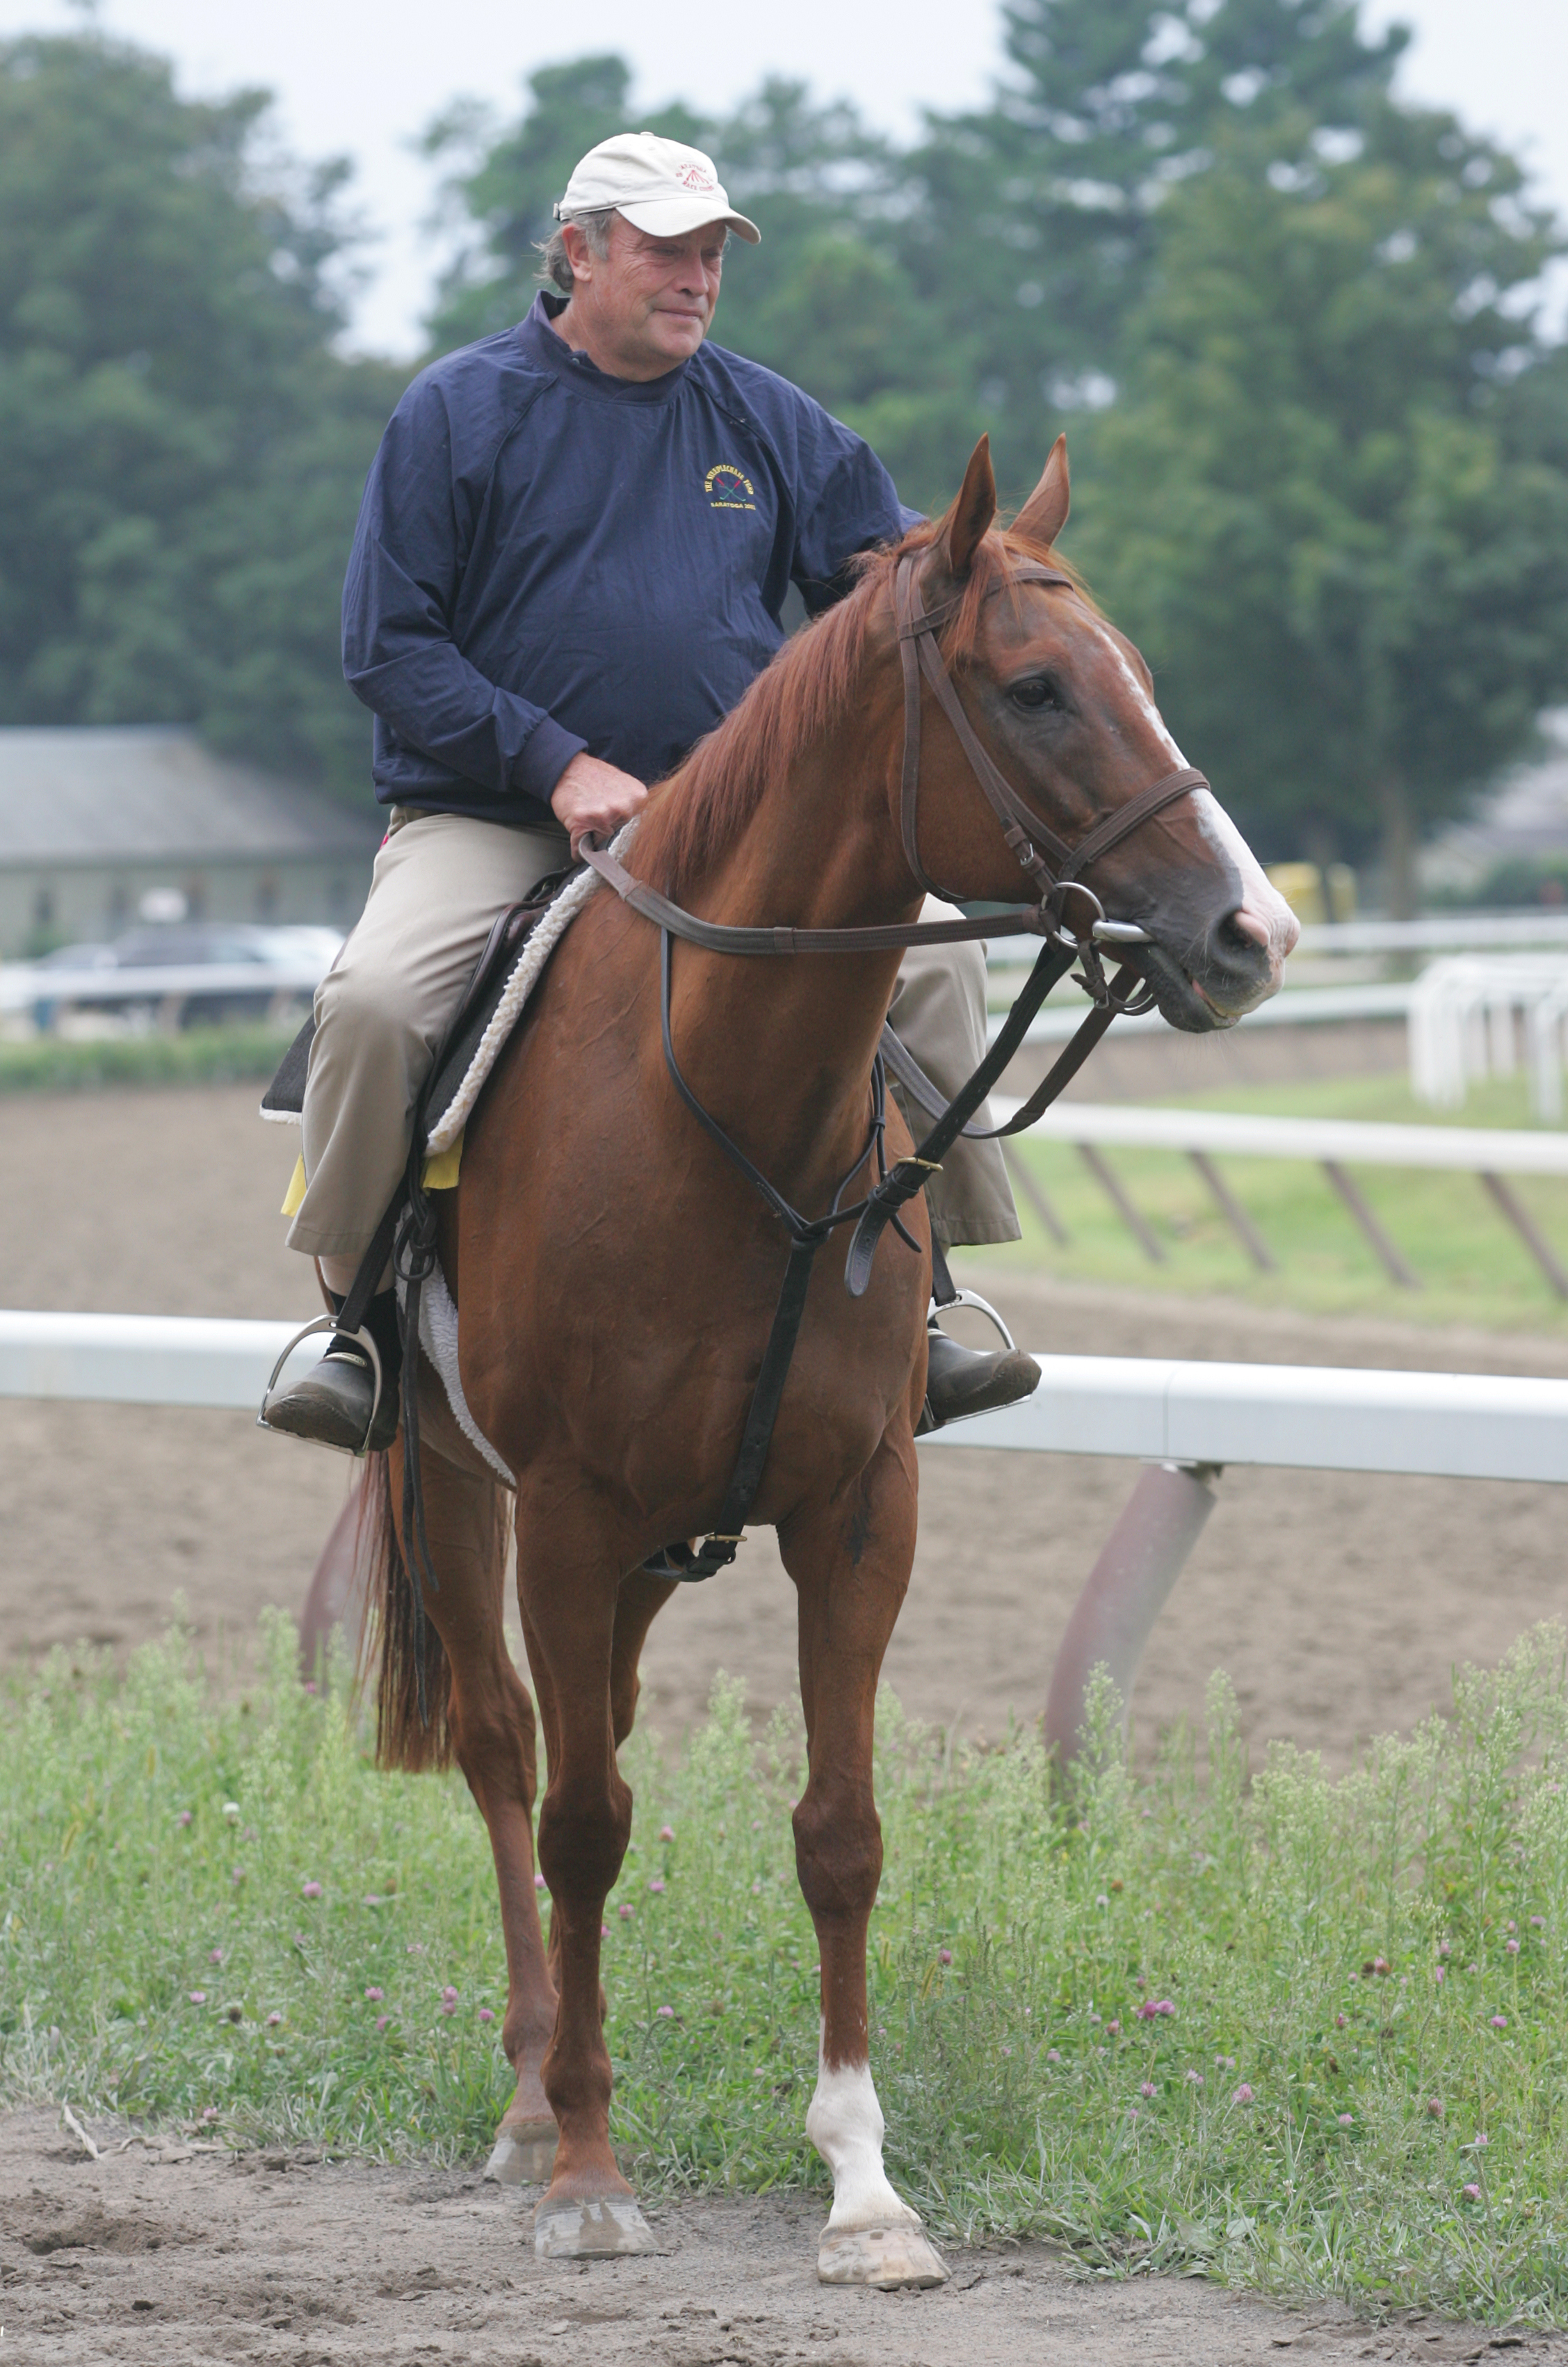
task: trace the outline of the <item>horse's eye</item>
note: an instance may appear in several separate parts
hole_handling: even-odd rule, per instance
[[[1061,702],[1055,685],[1046,677],[1030,677],[1012,685],[1010,695],[1014,703],[1028,711],[1035,712],[1060,708]]]

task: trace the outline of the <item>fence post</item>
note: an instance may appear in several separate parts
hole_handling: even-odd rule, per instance
[[[1324,1172],[1397,1287],[1420,1289],[1419,1281],[1376,1219],[1368,1203],[1344,1167],[1336,1160],[1322,1161]]]
[[[1568,1299],[1568,1274],[1526,1207],[1501,1176],[1483,1170],[1479,1179],[1498,1209],[1517,1232],[1547,1280],[1548,1285],[1558,1297]]]
[[[1131,1200],[1109,1162],[1091,1142],[1079,1142],[1077,1147],[1083,1161],[1104,1190],[1150,1262],[1164,1263],[1166,1253],[1160,1242]]]
[[[1021,1190],[1039,1221],[1059,1246],[1070,1246],[1070,1236],[1051,1201],[1019,1153],[1004,1143],[1001,1147],[1004,1164],[1016,1189]]]
[[[1216,1502],[1214,1485],[1221,1468],[1214,1465],[1162,1463],[1146,1465],[1088,1579],[1059,1648],[1045,1710],[1043,1739],[1064,1767],[1077,1755],[1085,1721],[1085,1691],[1095,1667],[1105,1666],[1121,1696],[1125,1717],[1139,1664],[1150,1633]]]
[[[1258,1270],[1264,1272],[1278,1271],[1277,1263],[1240,1202],[1231,1191],[1217,1167],[1206,1152],[1195,1149],[1189,1153],[1190,1160],[1239,1239]]]

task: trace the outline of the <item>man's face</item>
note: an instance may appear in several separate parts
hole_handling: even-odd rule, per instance
[[[575,280],[570,308],[602,367],[621,377],[645,381],[662,375],[696,352],[710,326],[718,298],[727,229],[722,221],[674,239],[642,232],[618,214],[611,221],[608,257],[597,258],[575,223],[563,226]]]

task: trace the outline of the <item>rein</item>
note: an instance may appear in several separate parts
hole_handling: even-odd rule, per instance
[[[699,1547],[674,1544],[644,1568],[652,1575],[695,1582],[733,1562],[761,1479],[803,1319],[815,1257],[839,1226],[854,1224],[844,1276],[852,1297],[864,1295],[882,1233],[890,1224],[911,1250],[918,1247],[898,1211],[925,1187],[961,1133],[992,1139],[1018,1133],[1057,1097],[1120,1013],[1151,1008],[1155,998],[1129,967],[1106,980],[1097,946],[1149,943],[1141,926],[1110,921],[1080,874],[1167,805],[1209,783],[1201,772],[1187,766],[1164,776],[1102,819],[1075,850],[1050,830],[992,762],[965,714],[936,640],[958,603],[926,611],[912,554],[898,561],[894,593],[904,685],[904,742],[900,777],[900,832],[906,859],[919,886],[951,902],[953,894],[931,878],[919,861],[918,839],[922,676],[945,715],[1039,901],[1025,913],[940,923],[807,929],[731,925],[704,921],[630,874],[610,850],[586,835],[578,852],[629,907],[660,929],[660,1027],[667,1070],[683,1103],[789,1233],[791,1247],[770,1334],[716,1526]],[[750,958],[897,950],[1028,934],[1046,941],[995,1043],[948,1104],[886,1026],[872,1070],[872,1123],[867,1145],[840,1181],[828,1213],[808,1219],[789,1204],[703,1105],[681,1072],[671,1033],[672,942],[676,937],[709,951]],[[1044,998],[1077,960],[1093,1007],[1034,1093],[1004,1126],[982,1132],[967,1123],[1014,1056]],[[887,1068],[937,1122],[916,1150],[888,1172],[884,1154]],[[1039,562],[1024,561],[1004,580],[1077,589],[1067,576]],[[859,1202],[840,1206],[851,1180],[874,1154],[878,1179]],[[1066,901],[1074,893],[1085,899],[1094,913],[1081,936],[1065,925]]]

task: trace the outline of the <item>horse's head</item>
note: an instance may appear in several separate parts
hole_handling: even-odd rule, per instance
[[[1136,649],[1107,622],[1076,583],[1010,581],[1020,566],[1046,559],[1068,515],[1069,487],[1065,437],[1058,439],[1035,491],[1007,534],[993,532],[997,493],[986,438],[976,447],[957,499],[918,560],[919,594],[927,612],[949,611],[937,640],[974,730],[1001,774],[1055,838],[1075,848],[1143,791],[1187,764],[1156,707],[1149,671]],[[1110,919],[1141,925],[1150,943],[1114,950],[1145,978],[1168,1022],[1193,1033],[1227,1025],[1275,991],[1299,932],[1296,920],[1211,791],[1200,787],[1152,813],[1087,868],[1086,883]],[[964,899],[1018,902],[1026,884],[952,726],[925,685],[918,830],[921,867]],[[1076,896],[1066,905],[1069,926],[1085,927],[1093,906]]]

